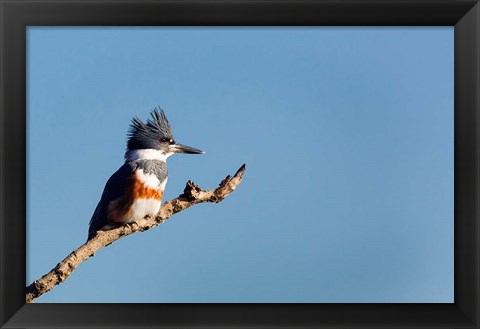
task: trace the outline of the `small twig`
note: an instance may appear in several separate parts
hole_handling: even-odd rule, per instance
[[[100,249],[111,244],[121,238],[136,232],[148,230],[163,223],[169,218],[176,213],[184,210],[196,204],[206,202],[220,202],[227,196],[236,189],[241,182],[245,168],[244,164],[236,173],[233,177],[227,176],[219,185],[216,189],[208,190],[204,190],[199,187],[192,181],[188,181],[183,193],[173,200],[167,201],[162,205],[157,215],[151,218],[147,217],[143,220],[135,223],[124,225],[120,227],[106,231],[98,231],[96,236],[72,252],[53,269],[42,277],[26,287],[26,302],[30,303],[43,294],[49,291],[54,287],[67,279],[72,272],[84,261],[92,256]]]

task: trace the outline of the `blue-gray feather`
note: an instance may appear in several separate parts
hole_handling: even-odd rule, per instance
[[[173,136],[170,125],[163,110],[156,108],[151,112],[151,117],[145,123],[137,117],[133,117],[128,134],[127,150],[148,149],[155,149],[160,147],[162,140],[168,140],[173,139]]]
[[[94,236],[96,232],[108,224],[108,207],[110,202],[121,197],[126,194],[128,177],[132,174],[133,168],[129,163],[125,163],[110,177],[106,184],[100,200],[89,223],[88,241]]]

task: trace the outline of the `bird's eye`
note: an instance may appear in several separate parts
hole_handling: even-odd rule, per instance
[[[175,143],[173,139],[170,139],[169,142],[170,144],[174,144]]]

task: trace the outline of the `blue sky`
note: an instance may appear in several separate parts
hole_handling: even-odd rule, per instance
[[[204,188],[212,188],[246,162],[247,168],[242,185],[220,204],[200,204],[176,215],[156,229],[122,238],[79,266],[67,280],[36,301],[43,302],[453,302],[453,27],[394,27],[390,28],[306,27],[162,27],[128,28],[32,27],[27,29],[27,285],[44,274],[86,240],[88,223],[108,178],[123,162],[126,134],[132,116],[146,119],[154,106],[161,106],[168,115],[176,141],[207,151],[205,155],[178,155],[168,158],[169,180],[164,199],[172,199],[182,192],[186,181],[191,179]]]

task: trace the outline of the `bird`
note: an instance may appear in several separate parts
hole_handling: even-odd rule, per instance
[[[109,178],[89,223],[88,237],[87,242],[96,236],[97,232],[111,229],[140,220],[148,216],[153,216],[157,214],[160,208],[163,195],[168,178],[166,160],[170,156],[177,153],[192,154],[204,154],[204,151],[188,146],[176,143],[172,133],[170,124],[164,112],[160,107],[156,108],[150,113],[150,117],[145,123],[137,117],[132,118],[127,136],[127,142],[123,165]]]

